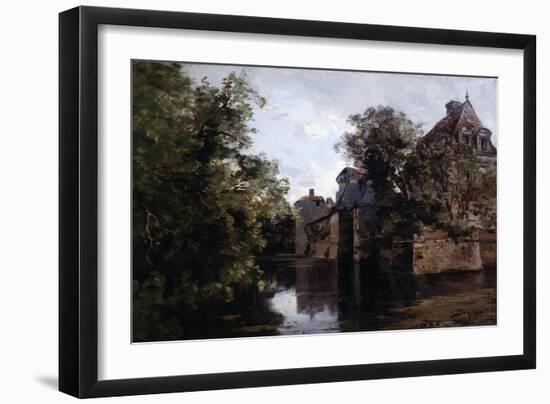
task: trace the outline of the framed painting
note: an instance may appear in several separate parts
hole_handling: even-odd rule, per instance
[[[171,12],[80,7],[60,13],[60,361],[60,390],[78,398],[523,369],[535,368],[535,36],[525,35]]]

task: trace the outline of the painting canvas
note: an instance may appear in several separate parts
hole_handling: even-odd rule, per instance
[[[137,342],[399,330],[497,325],[496,290],[497,83],[498,78],[465,76],[211,64],[184,62],[133,60],[132,67],[132,342]]]

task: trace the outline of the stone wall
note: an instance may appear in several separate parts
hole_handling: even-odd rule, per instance
[[[324,202],[313,200],[302,200],[295,203],[295,206],[298,211],[295,223],[295,251],[296,255],[302,257],[308,255],[309,251],[312,247],[309,242],[307,234],[306,235],[305,225],[327,214],[329,209],[326,207]]]
[[[447,233],[443,231],[431,230],[433,231],[425,231],[421,237],[415,237],[413,244],[413,257],[412,268],[414,274],[436,273],[449,271],[482,270],[482,263],[479,238],[477,234],[469,238],[463,238],[456,241],[448,238]]]
[[[492,267],[496,266],[497,248],[496,233],[496,229],[485,229],[479,231],[480,254],[484,266]]]
[[[316,258],[336,259],[347,258],[351,261],[353,257],[354,247],[353,220],[352,212],[348,210],[333,210],[330,214],[304,226],[304,240],[300,245],[300,249],[297,247],[296,251],[303,251],[304,256]]]
[[[336,258],[348,260],[349,262],[353,262],[354,246],[354,221],[352,212],[348,210],[339,210],[338,213],[338,252]]]
[[[354,250],[353,252],[355,261],[360,261],[366,258],[365,246],[364,245],[365,241],[364,236],[371,231],[370,227],[374,222],[373,218],[375,214],[375,209],[370,205],[363,205],[365,206],[360,206],[353,209],[353,231],[354,235],[353,239],[354,243]]]
[[[341,218],[342,212],[338,211],[333,211],[330,215],[324,218],[320,221],[310,226],[309,232],[315,232],[316,234],[309,236],[310,245],[309,252],[309,257],[320,258],[337,259],[342,250],[345,241],[341,234],[346,228],[346,223],[343,222]],[[326,236],[324,237],[319,237],[320,233]]]

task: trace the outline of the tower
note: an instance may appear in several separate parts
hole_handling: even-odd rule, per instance
[[[305,225],[325,215],[329,209],[323,197],[315,195],[315,190],[311,188],[308,194],[301,197],[294,203],[297,213],[295,228],[296,229],[295,238],[295,250],[297,256],[307,256],[309,252],[308,238],[305,229]]]

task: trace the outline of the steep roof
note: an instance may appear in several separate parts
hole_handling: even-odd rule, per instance
[[[438,122],[435,125],[421,140],[422,143],[429,143],[444,136],[451,136],[457,132],[464,128],[470,129],[473,133],[477,133],[482,128],[482,124],[467,96],[465,103],[464,101],[461,105],[458,101],[452,101],[447,104],[448,114]]]
[[[343,168],[337,176],[336,181],[343,176],[350,177],[350,176],[359,177],[365,174],[366,174],[366,170],[363,168],[356,167],[350,166],[346,166],[348,167]]]

